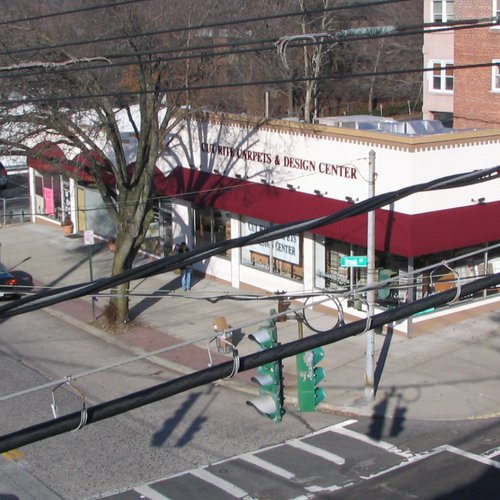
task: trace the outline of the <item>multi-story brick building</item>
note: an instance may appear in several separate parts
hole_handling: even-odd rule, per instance
[[[439,32],[433,32],[425,34],[423,50],[425,67],[433,67],[435,71],[424,73],[423,110],[424,119],[438,118],[457,128],[493,128],[500,125],[500,24],[494,26]],[[424,18],[426,22],[442,23],[472,19],[483,19],[500,16],[500,0],[426,0],[424,4]],[[497,62],[499,65],[476,68],[453,70],[452,65],[492,64]]]

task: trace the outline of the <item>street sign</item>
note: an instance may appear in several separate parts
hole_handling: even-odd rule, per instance
[[[84,244],[87,245],[94,245],[95,241],[94,240],[94,231],[92,230],[85,230],[84,233]]]
[[[341,267],[367,267],[368,265],[368,257],[366,256],[343,256],[345,257],[341,257]]]

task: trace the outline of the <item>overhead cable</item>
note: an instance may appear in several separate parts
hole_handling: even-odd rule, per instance
[[[31,98],[13,99],[4,99],[0,100],[0,105],[6,106],[11,105],[33,104],[45,102],[60,102],[99,98],[125,97],[130,96],[162,93],[167,94],[189,91],[191,92],[227,88],[227,89],[243,87],[271,85],[276,84],[299,83],[315,81],[346,80],[350,79],[401,75],[415,73],[425,73],[435,71],[434,67],[424,67],[418,68],[378,71],[343,74],[337,73],[315,77],[297,77],[239,82],[217,83],[212,84],[184,85],[177,87],[163,86],[159,86],[153,90],[121,91],[81,94],[70,96],[52,96]],[[470,64],[452,64],[446,67],[450,70],[472,69],[499,66],[499,62],[490,62]]]
[[[500,165],[486,169],[476,170],[467,173],[450,175],[436,179],[372,197],[329,215],[297,222],[276,225],[246,236],[211,244],[201,249],[196,249],[186,253],[169,256],[151,263],[145,264],[108,278],[102,278],[91,283],[69,285],[58,290],[52,290],[36,296],[24,297],[13,303],[0,306],[0,319],[35,310],[67,300],[94,294],[101,290],[107,289],[134,280],[174,270],[183,265],[190,265],[221,253],[233,248],[270,241],[338,222],[347,218],[374,210],[416,193],[440,189],[454,188],[488,181],[500,175]]]
[[[15,54],[37,51],[47,50],[51,50],[73,46],[77,46],[136,38],[165,34],[212,29],[257,22],[269,22],[270,20],[314,14],[318,14],[342,10],[350,10],[367,7],[407,2],[412,0],[372,0],[374,1],[337,5],[332,7],[297,11],[259,16],[234,20],[229,20],[207,23],[196,25],[187,25],[146,32],[134,33],[125,35],[120,35],[76,41],[75,40],[68,42],[35,47],[26,47],[0,52],[0,56],[5,55],[11,56]]]
[[[109,401],[86,408],[86,426],[162,400],[189,390],[229,377],[234,371],[234,362],[232,360],[167,382]],[[335,343],[363,332],[367,321],[363,319],[336,328],[239,358],[238,372],[244,372],[262,365],[287,358],[308,350]],[[82,415],[80,411],[47,421],[4,435],[0,437],[0,453],[2,453],[58,435],[75,430],[81,425]],[[372,316],[370,327],[376,329],[404,319],[430,308],[443,305],[455,299],[458,291],[455,288],[414,301]],[[460,292],[461,297],[473,294],[500,285],[500,272],[488,277],[477,279],[462,286]]]

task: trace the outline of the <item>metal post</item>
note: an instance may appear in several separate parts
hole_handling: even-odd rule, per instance
[[[303,322],[300,316],[297,315],[298,334],[298,338],[299,340],[303,339]]]
[[[366,401],[374,401],[374,330],[371,329],[366,332],[365,373],[365,386],[364,395]],[[368,212],[367,229],[367,255],[368,259],[367,274],[367,286],[369,287],[374,285],[376,281],[375,256],[375,211]],[[369,164],[368,197],[369,199],[375,196],[375,150],[369,151]],[[367,294],[368,311],[367,312],[367,322],[374,315],[376,290],[369,290]]]
[[[92,257],[92,245],[91,244],[86,246],[88,246],[89,263],[90,277],[90,281],[93,282],[93,278]],[[92,317],[95,322],[96,317],[95,314],[95,305],[94,298],[92,295],[91,299],[92,305]]]
[[[414,257],[408,257],[408,276],[410,277],[407,281],[406,286],[410,286],[407,290],[407,302],[413,302],[416,297],[416,278],[414,275]],[[409,316],[407,320],[407,337],[412,339],[413,333],[413,316]]]

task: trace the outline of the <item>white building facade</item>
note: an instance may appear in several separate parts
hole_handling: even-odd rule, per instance
[[[496,166],[500,157],[500,130],[464,131],[429,135],[411,136],[282,121],[261,122],[234,118],[215,119],[207,116],[192,120],[167,139],[169,146],[158,165],[165,176],[157,181],[157,194],[173,197],[173,242],[187,240],[191,247],[199,248],[208,243],[247,235],[270,225],[304,220],[333,213],[368,197],[368,167],[370,150],[375,152],[376,195],[448,175]],[[500,254],[498,249],[489,252],[480,250],[493,242],[500,242],[500,178],[472,186],[416,194],[376,211],[376,250],[379,279],[400,276],[400,284],[407,283],[408,273],[434,262],[446,261],[479,248],[477,254],[455,264],[452,269],[462,278],[500,271]],[[367,254],[367,218],[366,214],[264,245],[255,245],[229,251],[199,264],[197,270],[228,282],[235,288],[249,286],[268,291],[306,292],[312,290],[353,288],[366,282],[366,267],[352,268],[343,265],[344,257]],[[414,292],[404,288],[381,290],[378,294],[379,304],[387,306],[422,296],[438,289],[433,282],[448,276],[446,268],[435,274],[419,275],[419,285]]]

